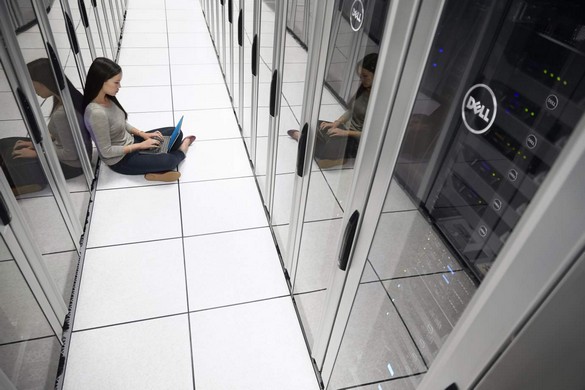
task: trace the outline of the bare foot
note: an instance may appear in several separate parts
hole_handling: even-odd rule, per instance
[[[289,136],[297,141],[298,141],[300,136],[300,132],[297,130],[288,130],[287,133]]]
[[[182,152],[186,154],[190,145],[194,142],[196,138],[194,135],[191,135],[184,138],[179,148]]]

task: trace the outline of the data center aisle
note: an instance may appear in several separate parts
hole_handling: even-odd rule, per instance
[[[292,389],[319,389],[262,206],[199,2],[191,0],[130,0],[119,63],[124,73],[119,99],[129,114],[129,122],[143,130],[175,124],[184,114],[184,134],[194,134],[198,137],[179,169],[182,175],[178,183],[152,183],[140,177],[120,176],[102,165],[95,200],[63,388],[70,390],[113,389]]]

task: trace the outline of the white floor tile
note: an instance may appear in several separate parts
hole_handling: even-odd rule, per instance
[[[171,73],[173,85],[214,84],[221,84],[224,80],[223,76],[217,64],[199,64],[177,65],[171,65]]]
[[[260,202],[260,198],[253,178],[234,179],[180,184],[181,198],[181,207],[183,218],[183,234],[186,236],[262,227],[267,226],[265,214]]]
[[[168,43],[169,47],[174,48],[188,48],[209,47],[213,47],[213,43],[208,33],[204,32],[200,33],[197,32],[193,33],[168,33]]]
[[[230,139],[226,140],[202,141],[191,144],[187,157],[179,168],[181,174],[180,183],[194,181],[234,178],[241,177],[252,177],[253,174],[241,139]]]
[[[188,290],[189,294],[189,310],[193,311],[288,295],[288,290],[272,237],[268,228],[241,231],[185,238],[185,252]]]
[[[117,98],[124,108],[128,113],[141,112],[139,113],[148,112],[172,111],[171,98],[171,90],[170,86],[141,86],[139,87],[122,87],[118,93]]]
[[[188,320],[186,315],[176,316],[109,327],[93,330],[73,333],[64,383],[64,390],[101,390],[158,389],[193,390],[191,355],[189,345],[189,337]]]
[[[172,90],[174,109],[179,110],[213,109],[220,108],[231,108],[231,103],[225,84],[209,84],[211,85],[197,86],[193,85],[185,86],[174,86]]]
[[[232,109],[225,109],[197,110],[179,111],[175,111],[175,117],[177,121],[182,116],[184,116],[183,129],[184,134],[193,134],[197,136],[197,141],[233,138],[240,139],[240,131]]]
[[[169,46],[167,39],[167,34],[163,33],[125,33],[122,42],[122,50],[129,48],[156,48],[165,48]]]
[[[125,175],[115,172],[102,162],[100,168],[97,190],[114,189],[121,189],[125,188],[138,187],[162,185],[162,183],[145,180],[143,175]]]
[[[126,65],[123,69],[123,74],[122,85],[126,87],[167,86],[171,84],[170,74],[168,65],[147,65],[149,66]]]
[[[124,34],[149,33],[167,33],[167,25],[166,20],[162,19],[158,20],[151,20],[147,21],[143,20],[129,20],[125,23],[124,28]]]
[[[124,70],[126,65],[169,65],[169,48],[124,48],[120,53],[119,64]]]
[[[290,298],[282,298],[214,310],[205,311],[191,314],[191,324],[193,339],[195,385],[198,390],[225,389],[249,389],[310,390],[319,388],[309,358]]]
[[[88,240],[88,248],[94,247],[180,237],[181,233],[178,188],[173,184],[123,189],[96,191],[95,202]]]
[[[175,239],[144,243],[92,249],[87,249],[74,324],[74,330],[84,329],[187,312],[182,239]]]
[[[170,57],[170,63],[174,65],[197,64],[214,64],[218,66],[218,57],[213,47],[199,47],[197,48],[170,48],[168,52]]]

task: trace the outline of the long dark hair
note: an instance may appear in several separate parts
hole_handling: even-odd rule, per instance
[[[84,93],[83,106],[84,110],[97,96],[102,88],[104,83],[108,80],[122,72],[121,67],[113,61],[104,57],[98,57],[93,62],[89,70],[87,75]],[[115,96],[107,95],[108,99],[115,103],[124,113],[127,119],[128,115]]]
[[[42,84],[53,94],[53,106],[50,114],[52,115],[58,107],[62,104],[60,91],[55,80],[50,62],[48,58],[38,58],[28,63],[27,67],[32,81]],[[77,114],[77,119],[88,155],[91,159],[92,153],[92,148],[90,136],[83,119],[84,108],[83,103],[83,96],[76,88],[66,76],[65,78],[74,108]]]
[[[356,69],[362,68],[369,71],[374,74],[375,74],[376,67],[378,58],[378,53],[369,53],[356,65]],[[360,96],[366,90],[361,83],[356,92],[356,98]]]
[[[61,98],[59,89],[57,86],[53,73],[50,62],[47,58],[38,58],[28,63],[27,68],[32,81],[42,84],[53,94],[51,114],[61,105]]]

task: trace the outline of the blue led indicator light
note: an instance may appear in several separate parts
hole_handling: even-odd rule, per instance
[[[439,48],[438,51],[439,53],[443,53],[444,51],[444,49],[443,48]]]
[[[437,63],[433,63],[432,66],[436,68],[438,66]]]

